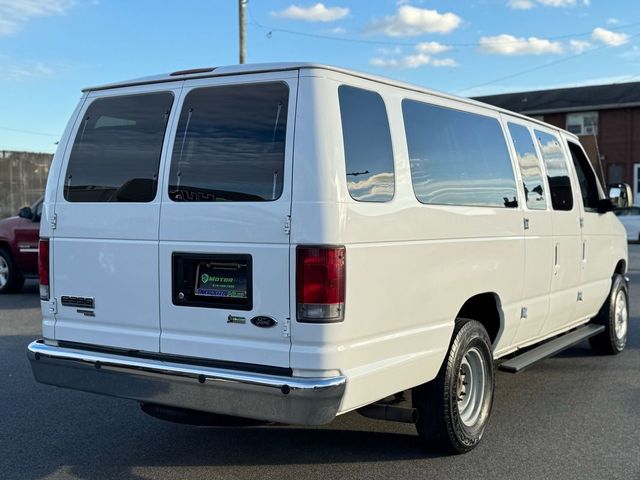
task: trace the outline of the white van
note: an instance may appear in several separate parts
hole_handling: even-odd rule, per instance
[[[455,452],[470,451],[481,439],[491,410],[496,367],[514,372],[588,337],[597,352],[618,353],[625,347],[628,317],[627,239],[576,136],[550,125],[477,102],[347,70],[315,64],[287,63],[198,69],[86,89],[55,154],[46,190],[40,241],[40,274],[44,338],[28,346],[34,377],[42,383],[137,400],[149,414],[173,420],[201,412],[292,424],[321,425],[353,409],[369,417],[416,423],[418,433],[430,446]]]

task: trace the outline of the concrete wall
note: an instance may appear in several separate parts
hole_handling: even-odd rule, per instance
[[[28,152],[0,151],[0,218],[15,215],[21,207],[30,205],[34,202],[43,194],[50,165],[53,155],[49,154]]]

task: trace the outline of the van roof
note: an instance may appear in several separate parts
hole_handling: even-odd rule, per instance
[[[144,77],[92,87],[85,88],[82,92],[87,92],[132,86],[185,80],[192,79],[245,74],[307,69],[321,69],[333,71],[348,75],[366,79],[388,85],[459,101],[471,105],[476,105],[524,119],[533,123],[548,126],[545,122],[511,111],[472,99],[453,95],[412,84],[349,69],[323,64],[308,62],[280,62],[276,63],[245,64],[215,67],[197,68],[169,73]],[[566,134],[577,139],[579,138],[570,132],[562,130]]]

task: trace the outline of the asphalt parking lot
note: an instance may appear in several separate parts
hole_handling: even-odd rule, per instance
[[[348,478],[581,479],[640,479],[640,245],[631,245],[630,264],[632,318],[627,349],[616,357],[594,357],[585,342],[518,375],[497,374],[496,404],[482,445],[465,456],[443,457],[423,451],[412,426],[370,420],[353,413],[341,417],[323,428],[274,427],[204,428],[167,423],[145,415],[134,402],[39,385],[33,380],[25,351],[27,344],[40,335],[38,286],[30,282],[21,294],[0,296],[0,406],[2,414],[0,433],[0,479],[174,479],[249,478],[342,479]]]

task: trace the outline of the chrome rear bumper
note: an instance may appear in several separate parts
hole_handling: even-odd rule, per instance
[[[156,404],[255,419],[302,425],[318,425],[328,423],[336,416],[345,388],[345,378],[341,376],[326,378],[307,378],[278,376],[190,365],[47,345],[41,339],[28,345],[28,355],[36,381],[41,383]]]

